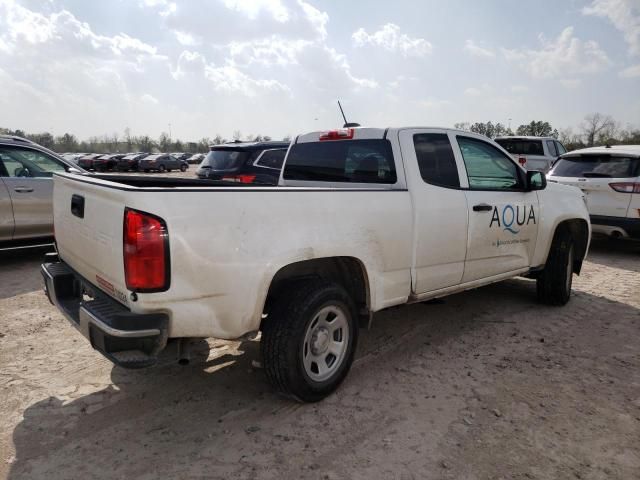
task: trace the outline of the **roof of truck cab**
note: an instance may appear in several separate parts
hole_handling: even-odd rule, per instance
[[[434,130],[450,132],[464,135],[476,138],[480,138],[492,141],[484,135],[449,127],[435,126],[407,126],[405,127],[347,127],[354,130],[354,135],[355,139],[379,139],[388,137],[390,131],[395,133],[406,130]],[[318,141],[319,136],[330,131],[341,130],[345,130],[348,128],[334,128],[330,129],[321,130],[300,134],[294,141],[294,143],[299,143],[314,142]]]

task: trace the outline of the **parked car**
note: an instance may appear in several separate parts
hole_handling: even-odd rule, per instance
[[[640,145],[623,145],[621,146],[599,147],[576,150],[561,156],[548,175],[548,181],[573,186],[580,188],[585,195],[591,221],[593,232],[617,238],[640,239]]]
[[[117,169],[121,171],[134,171],[138,170],[139,161],[149,155],[149,153],[140,152],[129,154],[121,158],[117,163]]]
[[[495,137],[495,142],[502,146],[506,150],[524,167],[528,169],[539,170],[547,173],[559,156],[566,153],[566,149],[559,141],[552,137],[513,136]]]
[[[93,170],[94,168],[94,160],[102,155],[103,154],[90,153],[92,154],[86,154],[80,157],[78,160],[77,165],[86,170]]]
[[[109,170],[115,170],[119,160],[124,157],[124,154],[106,154],[101,156],[97,157],[93,160],[93,168],[97,171],[103,172]]]
[[[189,164],[198,164],[204,159],[205,155],[201,153],[196,153],[186,159]]]
[[[0,249],[9,248],[19,248],[36,244],[51,243],[53,232],[52,194],[53,188],[52,174],[58,172],[84,172],[81,168],[51,151],[31,141],[15,136],[0,136]]]
[[[350,128],[300,135],[289,149],[279,185],[255,188],[251,185],[229,184],[186,178],[133,177],[105,179],[62,174],[55,177],[55,223],[59,258],[42,266],[49,298],[95,347],[117,365],[133,368],[153,365],[170,338],[186,348],[190,337],[238,338],[261,331],[261,354],[266,374],[277,390],[302,401],[318,401],[336,389],[348,372],[356,349],[359,325],[369,323],[372,313],[393,306],[433,299],[521,275],[536,278],[539,301],[562,306],[570,300],[573,274],[579,274],[590,239],[589,215],[579,189],[547,182],[544,173],[524,170],[501,146],[480,135],[448,129],[418,128]],[[70,208],[72,200],[91,207],[87,214]]]
[[[236,142],[227,144],[211,146],[209,151],[196,172],[197,177],[203,179],[220,180],[251,184],[260,184],[275,185],[278,181],[283,161],[289,146],[289,142]]]
[[[79,159],[80,158],[85,155],[84,154],[76,153],[65,153],[59,156],[66,160],[75,164],[77,164]]]
[[[145,172],[154,171],[162,172],[176,170],[186,171],[189,164],[176,158],[169,154],[152,154],[138,161],[138,170],[141,170]]]
[[[171,153],[171,155],[179,160],[187,160],[191,155],[190,153],[178,152],[174,153]]]

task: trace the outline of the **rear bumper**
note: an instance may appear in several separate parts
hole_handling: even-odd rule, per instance
[[[610,235],[614,235],[614,232],[621,232],[621,237],[623,238],[640,239],[640,219],[636,219],[623,217],[616,217],[595,215],[591,215],[590,218],[592,226],[592,230],[596,233],[600,233]]]
[[[158,355],[166,346],[168,334],[168,316],[162,313],[144,314],[133,313],[122,305],[104,294],[75,272],[63,262],[44,263],[40,268],[44,281],[45,291],[50,302],[58,308],[70,322],[90,342],[92,346],[115,364],[125,368],[141,368],[151,366],[157,362]],[[88,293],[92,298],[85,299]]]

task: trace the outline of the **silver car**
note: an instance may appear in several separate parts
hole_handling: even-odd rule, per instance
[[[529,170],[539,170],[547,173],[561,154],[567,153],[565,147],[558,141],[552,137],[514,136],[506,136],[504,137],[497,137],[493,140],[510,153],[514,159],[520,163],[523,167]]]
[[[27,246],[31,244],[49,243],[53,234],[53,223],[52,202],[53,182],[52,177],[55,172],[84,172],[81,168],[51,151],[31,141],[16,136],[0,136],[0,249]]]

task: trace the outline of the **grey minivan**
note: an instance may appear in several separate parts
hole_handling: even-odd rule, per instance
[[[53,221],[52,202],[53,182],[52,177],[55,172],[73,172],[84,173],[85,171],[51,151],[35,143],[20,137],[10,136],[0,136],[0,249],[27,246],[34,244],[50,243],[53,232]]]

